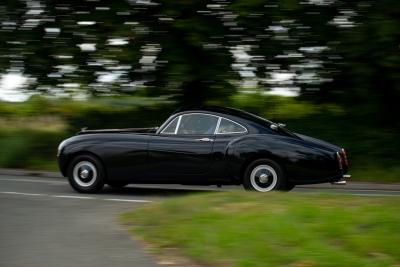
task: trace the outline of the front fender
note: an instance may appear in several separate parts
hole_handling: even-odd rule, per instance
[[[92,148],[96,145],[96,141],[89,141],[84,139],[79,136],[74,136],[61,142],[58,147],[57,156],[59,169],[62,175],[65,177],[67,176],[68,166],[71,160],[75,157],[80,154],[86,153],[95,156],[100,159],[100,157],[94,152],[96,151]]]

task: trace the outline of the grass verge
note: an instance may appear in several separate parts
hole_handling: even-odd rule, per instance
[[[164,251],[171,249],[178,249],[182,255],[208,266],[360,266],[400,266],[400,233],[398,229],[400,222],[400,212],[399,197],[376,197],[348,196],[330,194],[316,195],[293,193],[288,194],[274,193],[265,195],[242,192],[227,192],[225,193],[201,193],[147,205],[121,215],[122,222],[127,225],[132,233],[150,243],[155,250]]]

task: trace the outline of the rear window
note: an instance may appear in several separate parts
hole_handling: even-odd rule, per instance
[[[247,131],[246,128],[235,122],[227,119],[221,118],[221,119],[217,133],[220,134],[229,134],[240,133],[244,133]]]

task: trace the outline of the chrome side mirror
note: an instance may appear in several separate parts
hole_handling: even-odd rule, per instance
[[[283,128],[286,127],[286,124],[282,123],[278,123],[278,126]]]
[[[277,127],[279,126],[275,124],[271,124],[270,127],[271,129],[276,131],[276,129],[277,131],[279,127]]]

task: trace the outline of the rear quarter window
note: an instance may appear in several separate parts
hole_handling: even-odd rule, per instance
[[[243,126],[236,122],[223,118],[222,117],[217,131],[217,134],[229,134],[242,133],[246,133],[247,131],[247,129]]]

